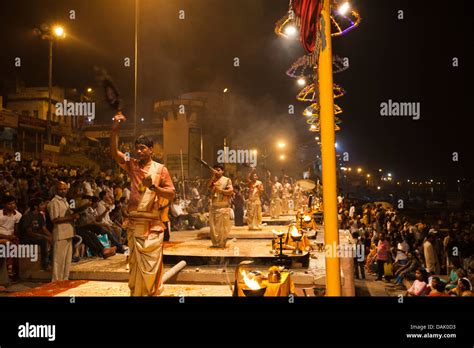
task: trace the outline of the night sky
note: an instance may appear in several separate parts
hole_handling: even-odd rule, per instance
[[[468,0],[443,2],[403,0],[350,1],[361,15],[363,20],[359,28],[333,40],[333,53],[349,58],[350,68],[333,78],[348,94],[336,102],[344,109],[342,131],[336,134],[340,150],[349,152],[351,164],[374,169],[381,168],[394,173],[395,178],[447,179],[470,178],[473,169],[472,158],[472,95],[467,80],[473,76],[469,66],[473,61],[469,48],[472,44],[472,15],[467,6]],[[293,131],[294,139],[304,144],[315,135],[308,132],[301,112],[307,104],[296,101],[297,87],[294,80],[285,75],[285,71],[303,52],[299,42],[285,40],[274,35],[274,24],[287,10],[289,1],[283,0],[140,0],[139,71],[139,115],[152,117],[153,101],[176,97],[182,93],[199,90],[223,91],[224,86],[254,107],[235,111],[247,114],[242,119],[241,132],[257,132],[246,121],[274,122]],[[65,0],[61,1],[1,0],[0,11],[1,48],[0,65],[0,93],[4,95],[14,87],[16,78],[20,78],[29,86],[47,86],[47,43],[33,36],[32,29],[43,22],[62,23],[69,36],[55,48],[54,83],[66,87],[85,88],[94,84],[93,65],[104,65],[116,81],[125,100],[125,113],[133,108],[134,0]],[[421,119],[415,121],[408,117],[380,117],[380,103],[389,100],[403,102],[421,102]],[[13,67],[14,56],[22,58],[22,68]],[[132,66],[128,69],[123,66],[123,57],[132,58]],[[294,116],[287,113],[289,103],[298,106]],[[451,160],[454,151],[459,152],[460,160],[457,164]],[[233,67],[233,57],[240,57],[240,68]],[[459,57],[459,68],[452,67],[452,57]],[[76,20],[68,19],[69,9],[76,12]],[[178,18],[178,10],[185,10],[185,21]],[[404,20],[397,19],[398,10],[404,10]]]

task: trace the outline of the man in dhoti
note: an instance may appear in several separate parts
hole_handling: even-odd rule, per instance
[[[290,206],[289,208],[289,201],[291,197],[291,184],[289,183],[287,178],[286,177],[283,181],[282,200],[282,212],[285,216],[286,215],[289,213]]]
[[[210,234],[212,245],[215,248],[225,248],[227,239],[231,229],[230,210],[230,199],[233,194],[233,188],[231,180],[223,175],[223,167],[220,165],[213,165],[213,175],[209,181],[208,186],[211,191],[211,197],[209,218]]]
[[[119,123],[126,120],[122,114],[115,115],[111,135],[111,149],[112,155],[116,161],[129,175],[131,182],[131,191],[129,203],[127,209],[128,216],[123,225],[127,229],[129,252],[129,286],[132,296],[158,296],[163,290],[162,280],[163,270],[163,251],[164,225],[161,218],[160,201],[173,199],[175,190],[167,168],[163,165],[152,160],[153,148],[153,141],[146,136],[139,136],[135,142],[136,158],[132,158],[129,153],[122,153],[118,148]]]
[[[293,194],[293,198],[295,206],[295,211],[299,211],[302,207],[302,198],[303,192],[301,187],[297,182],[294,187]]]
[[[272,186],[271,191],[270,210],[270,214],[272,219],[278,219],[281,214],[282,210],[282,206],[281,197],[283,189],[283,188],[282,184],[278,181],[278,177],[275,177]]]
[[[264,190],[264,187],[261,181],[259,181],[256,173],[252,172],[249,177],[249,194],[247,210],[247,222],[249,230],[261,230],[262,216],[261,196]]]

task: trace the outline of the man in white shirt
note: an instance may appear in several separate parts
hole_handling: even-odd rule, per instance
[[[16,226],[20,221],[22,214],[16,210],[16,199],[12,196],[7,196],[4,200],[4,209],[0,209],[0,239],[6,239],[12,241],[16,238],[15,229],[16,231]]]
[[[51,220],[54,225],[53,230],[53,259],[52,282],[57,281],[68,280],[73,250],[72,243],[72,239],[74,236],[74,228],[72,224],[75,220],[79,219],[80,215],[72,212],[67,201],[66,196],[68,189],[67,184],[61,181],[57,183],[55,196],[48,205],[47,209],[50,216]]]
[[[92,177],[88,176],[84,182],[83,183],[83,191],[84,195],[91,196],[95,195],[94,194],[92,187]]]
[[[352,219],[354,216],[355,211],[355,207],[354,204],[351,204],[349,211],[349,217]]]
[[[402,238],[404,239],[398,243],[397,246],[397,252],[395,261],[401,264],[402,265],[406,264],[408,262],[408,258],[409,246],[406,240],[406,238]]]
[[[20,221],[22,214],[16,210],[16,199],[12,196],[8,196],[3,200],[4,205],[4,209],[0,209],[0,244],[7,244],[11,243],[18,244],[17,232],[17,225]],[[9,282],[7,264],[6,258],[0,258],[0,284],[8,284]],[[13,262],[14,270],[17,274],[18,269],[16,269],[19,263]]]

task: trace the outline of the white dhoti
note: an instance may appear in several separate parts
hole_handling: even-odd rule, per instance
[[[282,206],[281,199],[279,198],[272,198],[270,202],[270,214],[272,218],[277,219],[278,219],[282,212]]]
[[[227,239],[231,229],[230,210],[231,208],[227,207],[211,206],[209,217],[210,235],[213,247],[219,247],[224,248],[226,244]]]
[[[261,204],[259,200],[255,201],[249,201],[247,215],[247,221],[249,230],[259,230],[261,229],[262,217],[262,209]]]
[[[289,201],[288,197],[283,197],[282,200],[282,213],[284,214],[288,214],[289,210]]]
[[[140,221],[140,219],[131,219],[127,228],[129,252],[129,266],[130,270],[129,283],[129,287],[131,292],[131,296],[157,296],[161,294],[163,290],[162,278],[163,274],[163,232],[159,231],[149,231],[149,222]]]

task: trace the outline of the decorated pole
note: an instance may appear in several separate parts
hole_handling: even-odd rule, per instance
[[[341,296],[341,281],[340,262],[337,251],[339,244],[339,236],[337,212],[337,190],[336,167],[335,132],[332,57],[331,32],[331,21],[330,17],[331,5],[330,0],[323,0],[320,22],[321,28],[321,49],[318,62],[319,91],[320,95],[320,121],[322,165],[324,220],[324,232],[325,244],[327,248],[336,248],[330,253],[326,252],[326,296]]]

